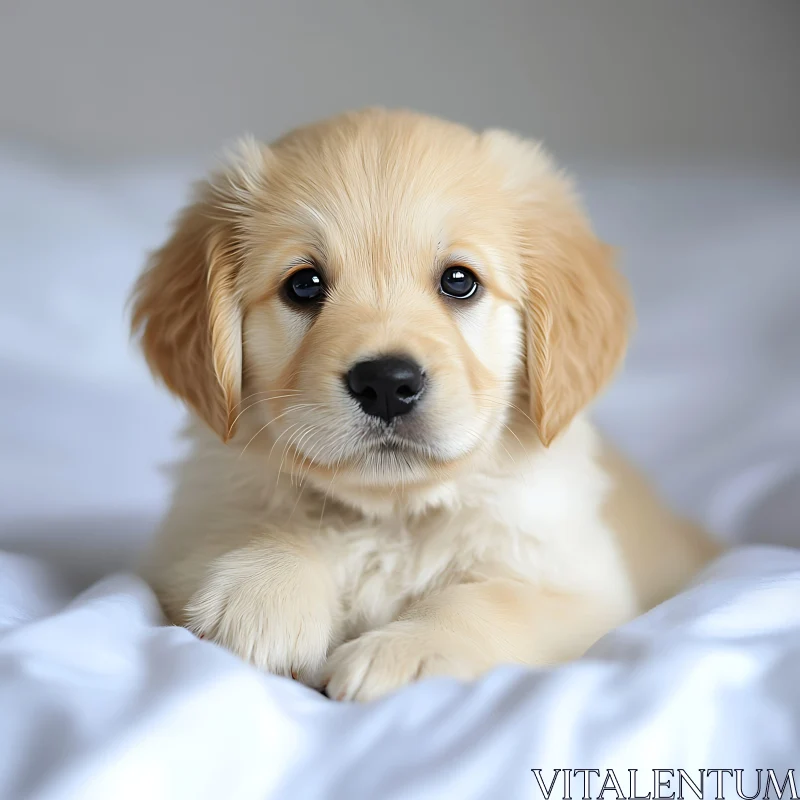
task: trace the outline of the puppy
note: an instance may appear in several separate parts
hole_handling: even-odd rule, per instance
[[[133,294],[133,325],[152,371],[193,411],[188,430],[192,451],[178,471],[174,499],[154,548],[147,574],[171,619],[268,671],[296,678],[339,699],[368,700],[431,674],[471,679],[499,663],[549,665],[578,656],[606,631],[674,593],[716,550],[701,532],[667,514],[637,476],[605,446],[582,413],[613,373],[624,352],[630,305],[609,249],[594,236],[567,181],[539,146],[496,129],[477,134],[463,127],[412,113],[366,110],[295,130],[269,147],[246,140],[225,168],[200,185],[165,246],[153,255]]]

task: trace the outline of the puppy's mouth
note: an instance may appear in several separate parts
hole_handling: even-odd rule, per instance
[[[388,421],[372,418],[359,420],[358,431],[353,438],[349,461],[352,466],[369,469],[420,468],[437,464],[446,459],[443,453],[439,453],[422,418],[405,416]]]
[[[382,482],[386,479],[392,479],[401,473],[409,480],[416,478],[427,478],[431,469],[437,470],[461,461],[473,451],[479,442],[466,436],[459,426],[451,426],[452,437],[434,433],[435,423],[423,413],[416,412],[387,420],[355,413],[346,422],[338,415],[338,424],[333,423],[309,434],[309,422],[292,435],[300,440],[297,450],[309,469],[317,468],[324,473],[335,471],[343,476],[353,471],[371,482]]]
[[[390,424],[369,432],[364,436],[362,446],[367,453],[399,453],[414,454],[420,456],[429,454],[429,449],[413,439],[399,433],[394,426]]]

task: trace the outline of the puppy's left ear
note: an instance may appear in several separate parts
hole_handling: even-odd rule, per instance
[[[508,173],[507,186],[519,200],[517,224],[525,286],[526,369],[531,412],[544,446],[548,445],[599,392],[610,379],[624,355],[632,314],[627,288],[613,264],[613,250],[595,237],[566,178],[556,170],[550,158],[539,146],[501,131],[490,131],[483,135],[494,156],[505,163]]]

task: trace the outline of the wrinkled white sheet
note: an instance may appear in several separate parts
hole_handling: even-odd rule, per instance
[[[642,782],[652,769],[771,768],[783,776],[800,758],[800,552],[776,548],[749,548],[728,554],[702,577],[698,585],[600,641],[584,659],[555,670],[498,669],[471,686],[446,679],[429,680],[370,706],[335,703],[287,679],[260,674],[225,651],[178,628],[160,627],[160,612],[148,587],[130,575],[110,576],[68,604],[55,575],[40,564],[7,555],[0,562],[0,798],[197,800],[286,798],[383,799],[540,797],[530,769],[596,768],[627,776],[630,768],[642,769]],[[736,796],[731,780],[725,797]]]
[[[501,668],[473,686],[433,680],[367,708],[336,705],[290,681],[256,674],[227,654],[181,630],[158,627],[158,612],[148,589],[129,574],[97,581],[110,572],[129,572],[168,496],[159,465],[175,457],[180,408],[154,385],[128,343],[122,305],[147,248],[157,245],[197,168],[155,164],[124,167],[75,164],[17,148],[0,148],[0,552],[0,705],[0,798],[154,798],[341,797],[537,797],[530,768],[773,767],[799,766],[800,552],[788,549],[745,549],[729,555],[694,589],[605,639],[585,660],[547,673]],[[624,265],[636,297],[640,325],[625,370],[596,410],[601,425],[651,474],[670,500],[730,540],[799,545],[800,536],[800,171],[787,169],[584,171],[582,180],[597,227],[607,240],[624,246]]]

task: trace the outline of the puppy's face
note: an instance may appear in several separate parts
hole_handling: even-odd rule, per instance
[[[514,390],[522,348],[519,258],[497,167],[476,156],[476,138],[460,129],[401,128],[384,119],[382,128],[356,129],[276,146],[273,165],[266,170],[264,192],[248,221],[246,255],[241,273],[245,310],[243,325],[245,394],[263,393],[256,422],[270,423],[265,441],[279,439],[287,468],[301,461],[314,471],[354,473],[369,485],[428,480],[433,472],[462,459],[497,436]]]
[[[514,406],[526,404],[526,415],[546,445],[596,391],[614,367],[623,350],[626,306],[603,246],[592,237],[566,185],[538,149],[499,131],[479,136],[461,127],[410,114],[362,112],[295,132],[269,148],[246,144],[234,164],[201,188],[197,202],[184,213],[171,240],[156,255],[137,287],[135,318],[151,366],[226,440],[239,428],[234,444],[279,453],[282,468],[377,487],[433,481],[495,446]]]

